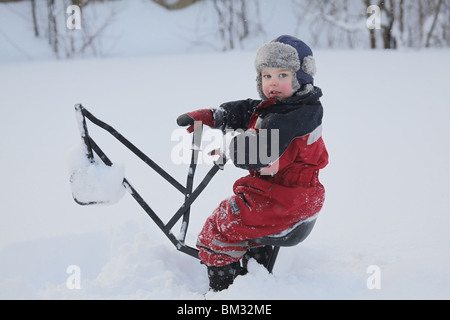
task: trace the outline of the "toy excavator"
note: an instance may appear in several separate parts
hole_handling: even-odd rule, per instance
[[[89,134],[86,120],[110,133],[116,139],[162,177],[176,189],[184,195],[184,201],[168,222],[164,223],[126,178],[111,171],[106,170],[106,176],[110,173],[120,178],[120,185],[121,191],[127,191],[137,202],[158,227],[178,250],[197,259],[199,250],[186,244],[185,241],[191,215],[191,206],[200,195],[219,170],[223,170],[226,160],[224,154],[219,154],[219,157],[194,190],[194,179],[199,153],[201,149],[202,126],[197,126],[192,134],[191,160],[188,171],[186,183],[184,186],[164,170],[110,125],[98,119],[84,107],[80,104],[75,104],[75,111],[81,137],[82,152],[85,157],[84,164],[72,169],[70,179],[73,198],[80,205],[92,205],[113,202],[108,196],[103,196],[100,190],[105,182],[95,184],[92,179],[88,184],[89,188],[84,187],[87,185],[85,179],[89,179],[88,167],[97,166],[112,169],[113,163]],[[268,271],[272,272],[280,247],[290,247],[299,244],[309,235],[316,220],[303,220],[281,233],[256,239],[250,239],[251,241],[265,245],[273,246],[272,254],[267,267]],[[177,236],[171,231],[174,227],[182,218],[181,229]],[[95,152],[97,159],[93,156]]]

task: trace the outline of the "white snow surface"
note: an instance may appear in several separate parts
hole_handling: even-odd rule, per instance
[[[251,260],[248,275],[238,278],[229,289],[219,293],[208,292],[206,268],[195,259],[177,251],[128,193],[114,206],[79,206],[73,201],[67,167],[68,152],[80,141],[73,105],[80,102],[93,114],[114,127],[180,182],[185,183],[188,166],[174,161],[172,152],[179,142],[172,139],[177,116],[193,109],[215,107],[226,101],[257,97],[253,64],[254,52],[180,54],[67,61],[30,61],[0,62],[0,84],[3,122],[0,128],[1,169],[0,188],[0,299],[450,299],[450,293],[450,199],[449,150],[448,146],[450,113],[447,95],[450,78],[450,50],[394,51],[315,50],[318,69],[315,84],[323,89],[324,121],[323,137],[330,155],[330,164],[319,174],[327,192],[325,205],[310,236],[297,247],[281,249],[272,275]],[[168,221],[183,202],[185,197],[101,129],[90,126],[90,133],[113,162],[126,164],[126,177],[164,221]],[[187,242],[193,246],[205,219],[223,199],[231,195],[233,181],[247,173],[228,164],[213,180],[192,207]],[[371,267],[378,266],[381,288],[370,290]],[[196,183],[209,169],[208,156],[202,152],[205,162],[197,167]],[[68,283],[72,277],[70,266],[78,266],[80,285],[75,289]]]

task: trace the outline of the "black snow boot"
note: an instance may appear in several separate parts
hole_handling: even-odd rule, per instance
[[[241,266],[239,261],[223,266],[207,266],[209,282],[210,290],[217,292],[221,291],[228,288],[234,281],[234,279],[240,274]]]
[[[246,271],[248,263],[248,262],[251,258],[255,259],[258,263],[263,265],[266,269],[268,266],[273,251],[273,247],[269,245],[265,246],[260,246],[249,249],[243,258],[243,267]]]

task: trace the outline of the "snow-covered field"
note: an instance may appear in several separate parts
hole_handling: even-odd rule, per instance
[[[2,153],[1,206],[0,292],[2,298],[202,298],[207,288],[205,269],[196,260],[177,252],[129,195],[116,205],[108,207],[80,207],[72,199],[68,180],[67,153],[79,140],[73,105],[81,101],[96,115],[116,128],[183,183],[187,165],[175,165],[170,155],[179,142],[175,120],[178,115],[193,108],[216,106],[222,101],[255,96],[252,53],[234,53],[150,58],[2,64],[1,77],[3,121],[0,140]],[[448,151],[447,147],[449,111],[445,96],[450,70],[449,51],[412,52],[320,51],[316,53],[320,69],[316,82],[324,90],[325,124],[324,138],[330,153],[330,164],[320,175],[327,190],[327,200],[319,221],[309,238],[298,247],[282,249],[273,274],[269,275],[259,266],[251,265],[250,274],[237,279],[233,287],[221,294],[208,294],[205,298],[262,298],[266,299],[351,298],[449,298],[450,265],[448,228],[450,221]],[[99,131],[99,142],[112,159],[125,164],[127,177],[162,217],[169,217],[182,202],[182,197],[163,180],[151,174],[149,169],[130,156],[107,135]],[[193,242],[205,218],[223,198],[231,194],[232,181],[245,173],[228,165],[208,187],[194,206],[189,239]],[[81,289],[70,290],[66,285],[69,265],[78,265],[81,272]],[[370,275],[366,269],[372,265],[379,266],[381,273],[381,289],[368,290],[366,282]],[[199,169],[199,178],[210,166],[206,164]]]
[[[282,248],[272,276],[256,263],[250,263],[248,275],[237,278],[234,285],[222,293],[207,293],[206,268],[196,260],[177,251],[128,194],[115,206],[81,207],[74,202],[71,195],[67,165],[68,153],[80,140],[73,107],[80,101],[95,115],[113,126],[181,182],[185,181],[187,165],[175,163],[172,151],[180,142],[181,134],[174,121],[179,114],[201,107],[213,107],[232,99],[256,98],[253,52],[218,53],[58,61],[0,62],[0,77],[2,121],[0,128],[1,171],[0,188],[0,298],[5,299],[406,299],[450,299],[450,269],[449,200],[450,180],[448,139],[450,114],[447,92],[450,81],[450,50],[395,51],[315,51],[319,70],[315,83],[322,88],[325,112],[323,137],[330,154],[330,165],[320,173],[327,192],[326,203],[313,232],[301,245],[293,248]],[[128,152],[107,134],[93,127],[91,133],[113,161],[124,164],[126,176],[157,213],[167,220],[182,203],[184,197]],[[245,172],[229,165],[218,174],[193,206],[188,241],[192,246],[204,221],[221,200],[231,194],[232,183]],[[198,170],[197,183],[210,166],[204,155],[204,163]],[[73,288],[72,276],[78,272],[81,283]],[[380,288],[371,289],[372,280],[378,276]]]

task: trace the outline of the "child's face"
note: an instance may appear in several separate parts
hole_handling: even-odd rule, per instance
[[[282,100],[293,96],[293,90],[292,86],[293,80],[293,76],[292,72],[286,69],[276,68],[266,68],[261,71],[262,79],[262,89],[265,96],[270,99],[275,98],[279,100]]]

